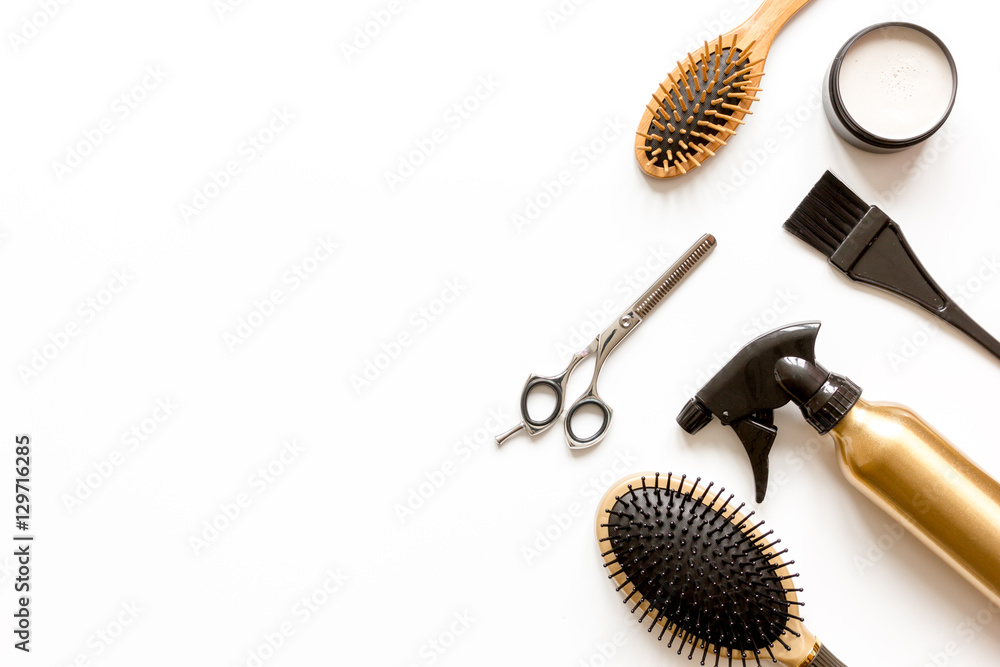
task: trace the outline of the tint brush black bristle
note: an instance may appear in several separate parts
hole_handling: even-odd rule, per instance
[[[657,473],[626,484],[619,494],[605,500],[603,517],[605,566],[627,596],[625,600],[642,623],[649,622],[649,632],[659,629],[657,637],[689,658],[699,657],[703,666],[711,653],[717,666],[726,654],[728,664],[757,664],[776,661],[775,652],[791,652],[795,637],[800,639],[797,592],[785,567],[795,561],[784,562],[772,530],[762,531],[764,522],[755,517],[755,512],[741,513],[744,504],[733,506],[733,495],[711,483],[702,487],[699,478],[693,481]]]
[[[826,255],[830,258],[871,207],[828,170],[817,183],[783,226],[789,232]]]

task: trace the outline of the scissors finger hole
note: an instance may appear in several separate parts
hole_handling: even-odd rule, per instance
[[[562,390],[559,384],[551,380],[541,378],[537,378],[528,384],[522,396],[522,402],[521,409],[524,419],[533,426],[539,427],[554,422],[561,411],[562,403]],[[543,418],[537,419],[531,415],[548,415]]]
[[[595,399],[585,399],[572,407],[566,418],[566,429],[571,438],[579,443],[586,444],[595,442],[601,438],[607,430],[610,424],[611,414],[607,406]]]

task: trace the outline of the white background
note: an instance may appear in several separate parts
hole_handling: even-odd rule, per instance
[[[674,424],[675,414],[718,364],[757,333],[794,321],[821,319],[820,360],[862,384],[868,398],[903,402],[923,415],[995,476],[1000,475],[994,409],[1000,364],[951,329],[927,327],[925,313],[845,279],[780,226],[826,167],[898,220],[931,273],[949,290],[967,289],[967,310],[986,328],[1000,333],[1000,278],[985,267],[998,256],[995,90],[988,65],[996,60],[995,3],[885,0],[811,3],[778,36],[753,118],[720,155],[684,179],[654,183],[634,164],[632,134],[648,96],[685,50],[749,17],[753,2],[585,2],[556,22],[557,2],[408,1],[358,54],[343,50],[387,3],[245,2],[226,12],[211,0],[156,4],[106,0],[60,4],[50,19],[38,19],[41,3],[17,0],[4,6],[0,74],[4,120],[0,128],[0,306],[5,317],[1,373],[4,479],[12,479],[14,433],[33,437],[33,653],[13,651],[12,547],[2,552],[2,664],[178,665],[333,665],[684,664],[634,624],[600,565],[592,527],[598,495],[622,474],[654,469],[705,477],[752,501],[752,474],[736,435],[717,424],[690,438]],[[792,407],[780,411],[771,473],[786,472],[760,509],[798,564],[808,626],[850,665],[996,665],[1000,619],[971,631],[965,620],[986,609],[986,600],[909,536],[891,538],[892,523],[842,479],[829,438],[817,438]],[[922,23],[952,48],[962,79],[956,108],[939,141],[889,157],[861,153],[836,138],[818,105],[822,75],[840,45],[858,29],[893,17]],[[529,372],[554,373],[565,365],[566,350],[608,299],[617,313],[636,297],[659,253],[672,260],[705,231],[717,235],[720,247],[610,360],[600,390],[616,413],[609,437],[594,450],[571,454],[559,430],[495,447],[485,429],[514,424],[519,391]],[[573,182],[521,230],[512,221],[563,170]],[[443,139],[412,174],[390,188],[386,177],[432,137]],[[293,439],[299,451],[265,485],[258,475]],[[252,314],[276,289],[283,300],[267,319]],[[325,261],[310,261],[319,238],[340,245]],[[230,160],[240,168],[224,189],[210,184]],[[351,381],[376,360],[382,367],[360,391]],[[228,338],[247,319],[261,325],[235,346]],[[278,133],[265,132],[276,110],[295,116]],[[111,129],[94,148],[85,144],[105,118]],[[456,280],[459,295],[442,309],[436,299]],[[234,520],[220,514],[243,495],[249,500]],[[299,285],[287,275],[296,265],[316,269]],[[322,587],[337,572],[349,580],[329,596]],[[392,358],[378,356],[402,334],[408,343]],[[77,150],[88,153],[68,171],[59,167]],[[582,368],[569,392],[578,395],[588,370]],[[123,269],[128,285],[104,291]],[[291,636],[266,645],[284,623]],[[307,616],[300,599],[323,600]]]

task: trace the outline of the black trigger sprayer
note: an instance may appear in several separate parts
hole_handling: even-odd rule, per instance
[[[769,455],[778,433],[773,421],[774,411],[792,401],[799,406],[806,421],[821,434],[830,433],[836,443],[842,471],[855,487],[897,520],[987,596],[1000,605],[1000,485],[909,409],[897,405],[869,403],[861,399],[861,388],[846,377],[827,371],[816,361],[815,346],[821,322],[808,322],[782,327],[759,337],[743,347],[685,406],[676,419],[683,429],[694,435],[716,418],[736,432],[748,455],[753,468],[758,504],[765,498],[769,473]]]

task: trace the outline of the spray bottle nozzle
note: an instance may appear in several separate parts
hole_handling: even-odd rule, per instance
[[[806,420],[821,433],[825,433],[838,423],[860,397],[861,389],[847,378],[827,372],[815,360],[815,344],[821,322],[809,322],[787,326],[762,335],[741,349],[686,405],[677,418],[679,425],[693,435],[717,417],[723,424],[733,428],[747,451],[754,473],[757,503],[765,498],[769,471],[769,454],[777,435],[777,428],[773,425],[774,410],[792,401],[799,405]]]

